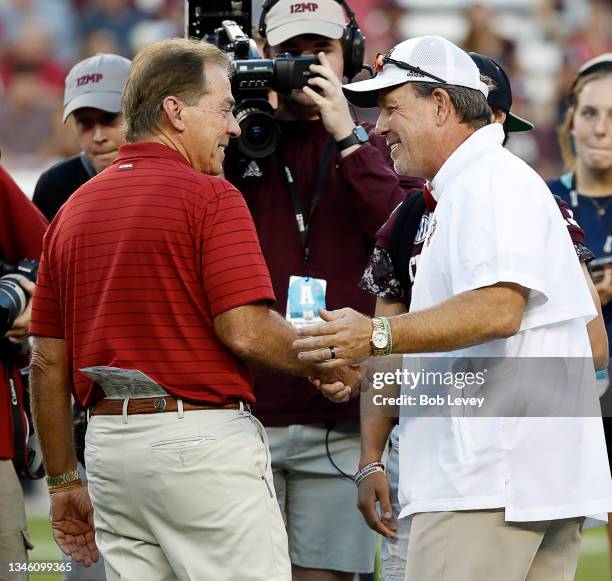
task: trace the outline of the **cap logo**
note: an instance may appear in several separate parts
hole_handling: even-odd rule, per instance
[[[91,83],[97,83],[101,81],[104,75],[100,73],[96,73],[94,74],[90,74],[82,76],[77,79],[77,87]]]
[[[320,6],[314,2],[305,3],[300,3],[290,4],[290,14],[298,13],[311,12],[316,12]]]
[[[406,73],[407,78],[408,77],[412,77],[423,78],[426,76],[424,74],[417,72],[409,70]]]

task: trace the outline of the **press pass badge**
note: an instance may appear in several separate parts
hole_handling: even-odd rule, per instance
[[[326,309],[326,280],[309,277],[295,276],[291,276],[289,282],[286,317],[286,320],[297,328],[300,328],[322,322],[319,312],[320,308]]]

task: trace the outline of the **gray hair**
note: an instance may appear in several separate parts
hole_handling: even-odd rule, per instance
[[[461,123],[464,123],[475,129],[477,129],[491,123],[492,111],[483,93],[478,90],[461,86],[438,83],[434,83],[418,81],[410,82],[413,87],[418,97],[423,98],[430,97],[434,90],[439,88],[446,91],[460,119]],[[495,87],[489,78],[481,75],[481,79],[491,90]]]
[[[133,60],[122,98],[122,106],[127,142],[135,142],[158,130],[162,119],[163,101],[168,96],[175,96],[189,106],[195,105],[207,91],[204,65],[208,63],[217,65],[229,73],[229,60],[223,51],[209,43],[181,38],[175,38],[154,43],[141,50]]]

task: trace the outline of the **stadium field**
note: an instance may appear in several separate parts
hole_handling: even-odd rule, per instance
[[[586,532],[583,540],[581,557],[575,581],[608,581],[610,577],[607,547],[606,528],[600,527]],[[33,517],[29,519],[30,534],[35,547],[30,556],[31,560],[45,560],[60,559],[61,555],[59,550],[52,538],[50,527],[47,519],[43,517]],[[61,576],[45,575],[34,575],[30,577],[31,581],[61,581]]]

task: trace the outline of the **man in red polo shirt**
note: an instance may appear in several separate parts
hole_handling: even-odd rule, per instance
[[[229,183],[214,176],[220,173],[228,138],[238,136],[225,54],[212,45],[177,38],[150,45],[136,55],[122,99],[127,144],[121,148],[116,162],[77,190],[55,217],[46,235],[30,333],[35,336],[32,369],[33,405],[51,491],[51,522],[60,548],[87,565],[98,558],[96,542],[105,560],[107,579],[143,579],[288,580],[290,576],[286,534],[274,492],[265,431],[248,409],[254,398],[246,360],[297,374],[318,375],[318,369],[301,365],[291,344],[296,331],[268,307],[275,298],[251,217],[240,193]],[[70,428],[69,384],[80,404],[91,409],[85,452],[89,482],[89,494],[78,478]],[[91,502],[95,508],[95,543],[93,534]]]

